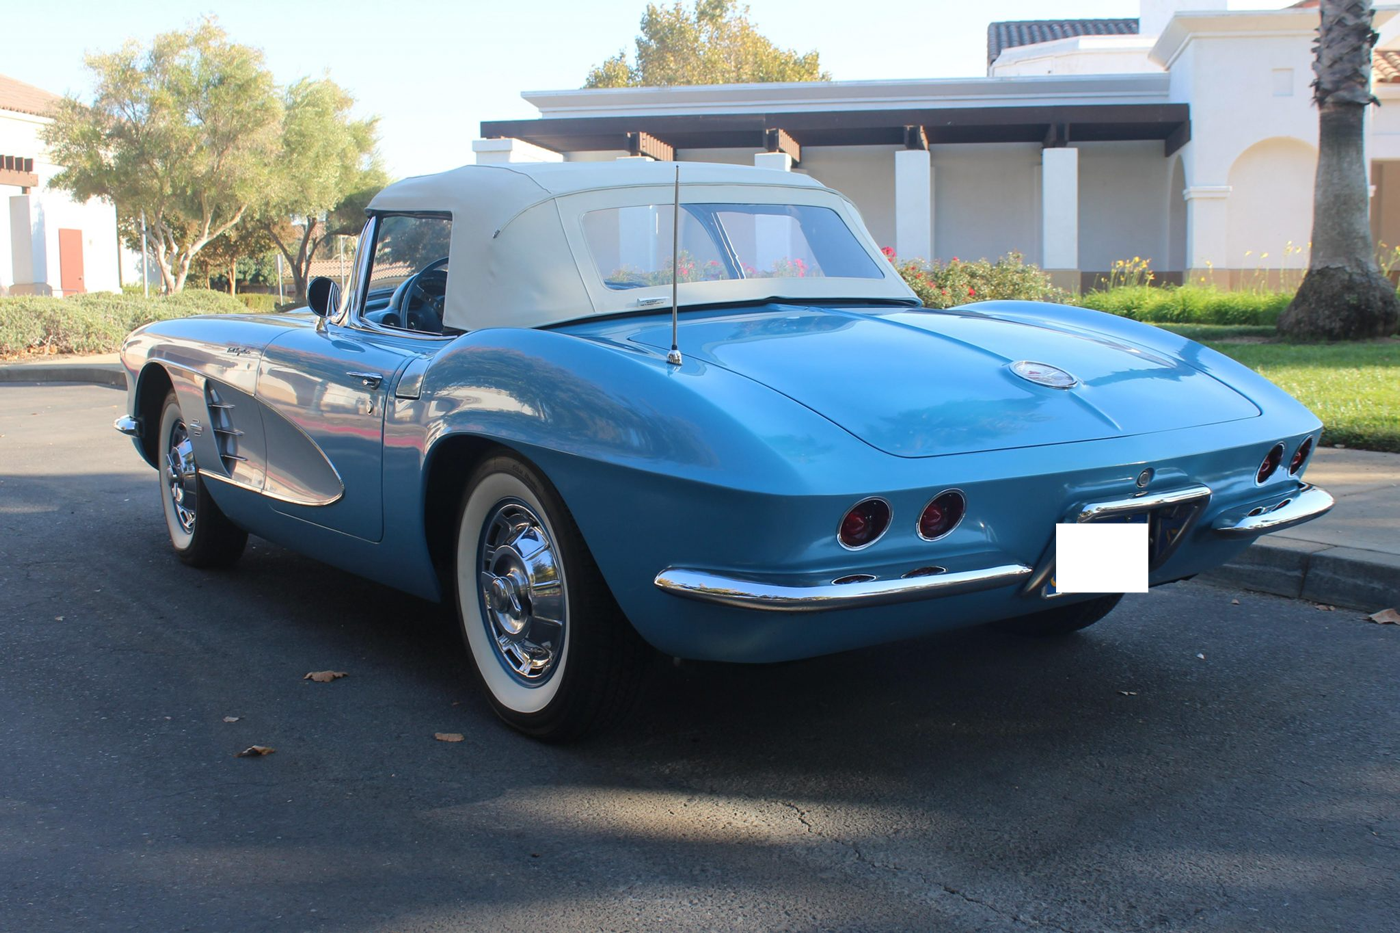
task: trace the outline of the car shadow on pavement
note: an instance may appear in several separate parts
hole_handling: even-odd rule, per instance
[[[718,911],[744,909],[768,927],[789,916],[799,928],[905,929],[934,923],[1003,930],[1031,921],[1068,929],[1386,929],[1397,908],[1396,840],[1400,832],[1394,633],[1293,602],[1184,583],[1130,598],[1104,622],[1064,641],[1029,641],[978,628],[790,664],[751,666],[658,661],[634,714],[610,733],[576,745],[542,746],[498,724],[477,689],[451,612],[256,539],[233,571],[196,572],[172,558],[146,477],[85,477],[98,496],[64,506],[61,478],[6,478],[4,617],[0,709],[11,732],[0,838],[48,840],[42,877],[26,849],[0,845],[0,866],[51,919],[127,916],[135,928],[175,928],[198,916],[204,928],[260,927],[319,906],[330,930],[366,928],[331,916],[392,917],[403,927],[450,917],[500,929],[529,925],[539,909],[583,910],[565,926],[635,928],[687,897]],[[320,669],[346,670],[348,677],[322,685],[301,678]],[[278,749],[264,760],[232,757],[251,743]],[[162,891],[117,904],[111,890]],[[65,879],[91,879],[77,896]]]

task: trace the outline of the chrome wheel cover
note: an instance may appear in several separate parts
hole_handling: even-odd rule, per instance
[[[529,686],[544,684],[554,672],[563,653],[567,627],[567,601],[559,554],[544,522],[522,501],[511,499],[496,504],[483,524],[478,582],[483,624],[500,661],[516,680]]]
[[[176,420],[171,430],[165,468],[166,483],[176,519],[184,533],[192,534],[195,528],[198,499],[198,476],[192,444],[183,420]]]

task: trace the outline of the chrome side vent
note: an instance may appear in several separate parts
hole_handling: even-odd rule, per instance
[[[211,414],[211,426],[225,471],[231,475],[236,463],[246,462],[246,458],[238,454],[238,439],[243,436],[243,432],[234,427],[232,419],[233,404],[222,399],[213,383],[207,383],[206,388],[206,402]]]

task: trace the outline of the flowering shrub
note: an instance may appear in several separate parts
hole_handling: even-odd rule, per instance
[[[1068,293],[1053,286],[1048,275],[1036,266],[1025,262],[1021,254],[1012,252],[993,263],[985,259],[969,262],[954,257],[947,263],[899,259],[892,248],[887,247],[881,250],[927,307],[946,308],[983,300],[1023,300],[1063,302],[1069,299]]]

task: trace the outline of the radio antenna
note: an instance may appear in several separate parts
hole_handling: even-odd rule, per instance
[[[672,285],[672,345],[667,357],[667,362],[672,365],[681,365],[683,361],[678,346],[678,292],[679,270],[679,232],[680,210],[680,165],[676,165],[674,193],[673,226]]]

